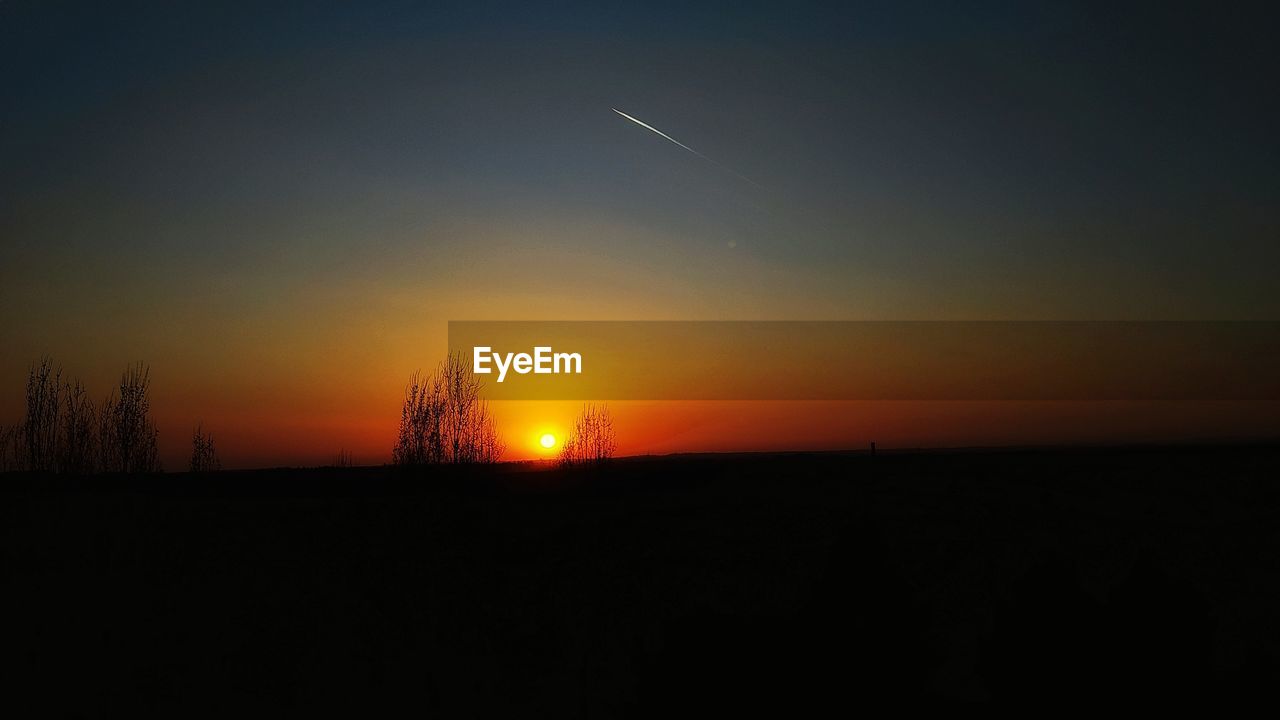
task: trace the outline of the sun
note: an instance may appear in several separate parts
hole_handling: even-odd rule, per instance
[[[539,442],[542,447],[546,449],[550,449],[554,447],[556,443],[556,439],[554,435],[550,433],[546,433],[541,436]]]

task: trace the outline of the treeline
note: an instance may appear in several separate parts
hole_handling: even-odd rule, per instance
[[[414,372],[406,386],[398,434],[392,453],[394,463],[403,467],[437,464],[486,464],[498,462],[506,448],[487,405],[480,395],[483,384],[463,355],[451,354],[430,375]],[[560,451],[559,462],[566,466],[601,464],[612,458],[618,446],[611,413],[606,405],[587,404],[578,416]]]
[[[162,472],[158,449],[159,433],[150,414],[150,368],[141,362],[123,371],[118,387],[99,403],[95,403],[79,378],[63,378],[63,370],[46,357],[30,366],[26,389],[26,415],[19,424],[0,428],[0,472],[21,471],[83,475],[98,473],[148,474]],[[414,373],[406,387],[397,439],[391,454],[397,465],[460,464],[486,464],[498,462],[506,447],[486,402],[479,396],[483,385],[461,355],[452,354],[430,374]],[[612,418],[606,405],[586,405],[561,449],[560,462],[566,465],[601,463],[612,457],[617,447]],[[197,424],[192,435],[190,472],[207,472],[222,469],[212,434]],[[337,460],[337,467],[351,467],[352,457],[344,449]]]
[[[411,466],[434,464],[485,464],[497,462],[505,450],[505,444],[497,430],[487,403],[479,397],[483,383],[460,354],[450,354],[433,373],[423,376],[420,371],[414,373],[406,387],[397,439],[392,451],[393,461],[396,465]]]
[[[150,377],[149,368],[141,363],[124,370],[118,387],[100,403],[94,403],[82,382],[74,378],[64,379],[62,370],[47,356],[30,367],[26,387],[26,415],[21,422],[4,430],[0,452],[0,471],[22,470],[47,473],[88,474],[100,472],[150,473],[162,471],[158,453],[158,432],[151,418],[149,397]]]
[[[149,474],[163,472],[158,451],[159,433],[151,416],[149,367],[140,362],[123,371],[118,387],[99,403],[94,402],[79,378],[64,379],[62,369],[46,356],[29,368],[26,389],[26,415],[19,424],[0,428],[0,472],[21,471],[83,475],[102,473]],[[221,465],[212,436],[198,424],[193,433],[190,472],[218,471]]]
[[[25,395],[26,411],[24,419],[16,425],[0,428],[0,472],[21,471],[83,475],[105,472],[144,474],[162,472],[158,449],[158,431],[151,416],[149,367],[142,363],[126,368],[117,387],[99,403],[94,402],[79,378],[64,378],[62,369],[46,356],[29,368]],[[198,426],[194,433],[191,471],[218,470],[220,465],[212,437]]]

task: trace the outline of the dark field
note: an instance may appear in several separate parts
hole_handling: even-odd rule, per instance
[[[1124,695],[1139,701],[1213,702],[1266,693],[1276,685],[1280,640],[1280,448],[1236,447],[848,455],[717,456],[623,460],[599,471],[540,470],[508,465],[491,472],[406,473],[387,468],[245,472],[72,480],[15,475],[2,477],[4,617],[5,685],[53,712],[104,714],[133,709],[184,716],[303,710],[383,714],[394,707],[416,715],[588,718],[772,710],[801,714],[829,707],[857,711],[876,701],[990,700],[1039,708]]]

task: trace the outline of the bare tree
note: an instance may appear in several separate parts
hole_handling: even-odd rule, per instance
[[[492,464],[498,462],[505,451],[506,445],[497,430],[495,421],[488,412],[487,403],[482,403],[476,422],[473,425],[474,431],[469,440],[469,454],[465,461],[484,464]]]
[[[61,395],[61,368],[55,368],[50,357],[45,357],[30,367],[26,391],[27,412],[22,433],[25,444],[27,469],[38,472],[53,472],[56,466],[58,433],[58,423]]]
[[[203,432],[201,423],[194,429],[192,442],[193,446],[189,472],[196,473],[217,471],[221,469],[221,464],[215,446],[213,436]]]
[[[157,445],[158,433],[149,415],[149,369],[141,363],[123,373],[119,389],[106,399],[101,408],[96,408],[82,382],[76,379],[64,383],[62,370],[47,356],[30,366],[26,390],[26,416],[19,425],[0,432],[0,470],[24,469],[48,473],[90,474],[99,470],[126,472],[158,472],[160,468]]]
[[[24,447],[20,425],[0,427],[0,472],[11,472],[23,469],[23,461]]]
[[[104,403],[99,417],[100,443],[103,470],[110,472],[143,473],[160,472],[157,441],[158,433],[150,417],[149,396],[149,368],[141,362],[123,372],[118,391],[109,396]]]
[[[427,377],[415,371],[406,387],[398,436],[393,451],[393,461],[400,465],[417,465],[439,463],[494,463],[500,458],[505,448],[487,404],[479,395],[483,386],[461,354],[451,354]]]
[[[440,455],[444,409],[442,385],[437,376],[433,375],[424,378],[420,371],[415,371],[406,387],[397,441],[393,449],[393,463],[400,465],[419,465],[441,461]]]
[[[114,392],[103,400],[99,408],[97,420],[98,438],[96,443],[99,455],[97,465],[101,472],[111,472],[119,469],[118,449],[115,445],[114,421],[115,407],[118,401]]]
[[[602,463],[612,458],[616,448],[616,436],[611,415],[606,405],[586,404],[577,418],[569,435],[562,447],[560,457],[561,463],[567,465]]]
[[[96,444],[96,410],[82,383],[78,379],[63,386],[63,397],[61,417],[59,422],[58,467],[61,472],[76,474],[92,474],[96,469],[98,455]]]
[[[334,467],[341,468],[349,468],[354,465],[354,461],[352,453],[344,448],[339,450]]]

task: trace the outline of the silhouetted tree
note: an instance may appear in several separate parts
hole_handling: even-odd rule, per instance
[[[30,367],[26,391],[26,414],[22,431],[26,454],[26,469],[38,472],[52,472],[55,468],[57,454],[58,422],[61,394],[61,369],[54,367],[51,358],[45,357]]]
[[[0,427],[0,472],[9,472],[21,470],[23,466],[22,458],[24,451],[20,425]]]
[[[108,472],[148,473],[161,471],[157,443],[158,433],[149,415],[149,368],[141,362],[123,372],[118,391],[109,396],[104,403],[99,417],[100,445],[103,469]]]
[[[411,376],[405,392],[397,441],[393,449],[393,463],[400,465],[419,465],[442,461],[436,453],[441,449],[440,437],[443,418],[443,408],[442,389],[437,376],[422,377],[421,371],[415,371]]]
[[[419,372],[414,373],[406,387],[398,436],[393,451],[393,461],[400,465],[417,465],[439,463],[493,463],[499,459],[505,448],[486,402],[478,396],[483,386],[461,354],[451,354],[438,367],[435,372],[425,377]]]
[[[340,449],[334,466],[340,468],[348,468],[354,465],[353,455],[345,449]]]
[[[0,441],[0,467],[11,470],[27,469],[39,472],[62,472],[76,474],[89,474],[96,470],[98,457],[95,421],[96,411],[82,383],[78,380],[62,383],[62,370],[47,356],[30,366],[26,390],[26,415],[21,424],[6,431]]]
[[[586,404],[577,419],[561,450],[560,459],[563,464],[568,465],[595,463],[603,463],[612,457],[616,449],[616,437],[610,412],[606,405]]]
[[[221,469],[221,463],[216,451],[213,436],[203,432],[202,423],[194,430],[192,442],[193,446],[190,464],[190,472],[195,473],[216,471]]]
[[[59,424],[60,434],[58,445],[58,467],[61,472],[76,474],[91,474],[96,470],[98,457],[96,445],[96,410],[82,383],[78,379],[71,383],[64,384],[61,417]]]
[[[89,474],[97,471],[158,472],[157,432],[149,416],[149,369],[140,363],[124,373],[118,390],[108,397],[101,408],[96,408],[82,382],[77,379],[62,383],[62,370],[47,356],[30,366],[26,390],[26,415],[20,424],[0,432],[0,470],[21,470]]]
[[[480,414],[482,418],[473,426],[474,432],[469,440],[469,454],[465,461],[486,464],[490,464],[498,462],[505,451],[506,446],[497,430],[495,421],[489,413],[485,402]]]

